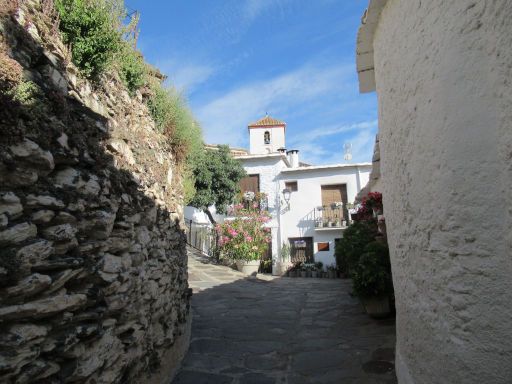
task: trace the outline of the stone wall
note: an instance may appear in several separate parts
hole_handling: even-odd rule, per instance
[[[512,77],[512,3],[506,0],[452,1],[388,0],[380,16],[373,41],[376,83],[379,100],[381,167],[384,203],[392,261],[397,313],[397,372],[400,383],[433,384],[456,383],[510,383],[512,376],[512,326],[512,265],[511,258],[512,230],[512,88],[510,84]],[[376,23],[375,15],[368,15],[370,22]]]
[[[23,78],[37,85],[39,93],[36,99],[24,104],[2,105],[0,135],[0,383],[113,383],[168,382],[187,345],[189,310],[185,240],[181,227],[181,183],[168,141],[156,131],[140,92],[131,98],[114,74],[103,78],[99,88],[80,78],[76,69],[69,61],[66,47],[49,33],[52,27],[42,15],[37,0],[18,11],[17,18],[3,17],[0,26],[3,72],[7,67],[22,71]]]

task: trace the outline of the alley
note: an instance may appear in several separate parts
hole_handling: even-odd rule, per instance
[[[189,283],[195,292],[192,299],[193,316],[192,337],[189,351],[173,384],[213,384],[220,383],[245,384],[300,383],[387,384],[396,383],[393,361],[395,337],[394,319],[382,320],[373,320],[365,314],[357,299],[350,297],[350,281],[337,279],[289,278],[275,278],[264,276],[260,278],[249,278],[227,267],[209,264],[207,259],[189,252]]]

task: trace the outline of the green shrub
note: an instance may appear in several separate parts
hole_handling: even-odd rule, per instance
[[[123,82],[131,94],[132,94],[146,84],[147,78],[147,68],[142,55],[137,51],[128,43],[124,42],[122,46],[122,50],[117,59],[119,67],[119,74]]]
[[[56,0],[55,6],[60,18],[60,27],[65,43],[71,44],[72,59],[74,63],[81,71],[84,76],[89,79],[96,79],[111,66],[115,56],[122,49],[122,34],[119,27],[119,19],[122,15],[119,10],[124,9],[123,1],[111,0]]]
[[[14,102],[18,103],[20,110],[28,119],[33,120],[40,118],[48,112],[48,105],[42,89],[35,83],[31,81],[26,81],[22,80],[17,86],[8,93]]]
[[[192,158],[201,152],[203,147],[202,138],[202,132],[200,126],[195,120],[182,95],[173,87],[164,88],[158,84],[152,87],[154,95],[148,100],[148,107],[159,131],[168,137],[172,146],[178,162],[182,162],[188,158]]]
[[[354,293],[363,298],[388,296],[393,294],[393,288],[389,250],[387,245],[376,242],[372,242],[366,246],[363,253],[360,257],[357,264],[352,267],[351,272]]]
[[[360,257],[363,253],[366,246],[370,243],[375,241],[375,237],[377,234],[377,228],[376,223],[373,221],[357,221],[350,225],[344,232],[343,236],[336,245],[335,252],[336,263],[339,270],[344,273],[350,274],[352,267],[358,263]]]

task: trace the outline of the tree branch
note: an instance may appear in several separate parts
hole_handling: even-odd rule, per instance
[[[210,212],[208,208],[204,209],[203,210],[203,211],[208,217],[210,221],[213,225],[217,224],[217,223],[213,217],[212,213]]]

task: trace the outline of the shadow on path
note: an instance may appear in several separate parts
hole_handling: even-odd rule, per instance
[[[195,293],[192,299],[193,321],[191,345],[180,372],[172,384],[197,384],[236,383],[247,384],[298,383],[389,384],[396,383],[394,368],[394,355],[395,333],[394,319],[374,320],[367,316],[357,300],[349,296],[350,281],[344,280],[258,277],[249,278],[227,267],[208,264],[207,260],[190,253],[189,260],[190,284]]]

